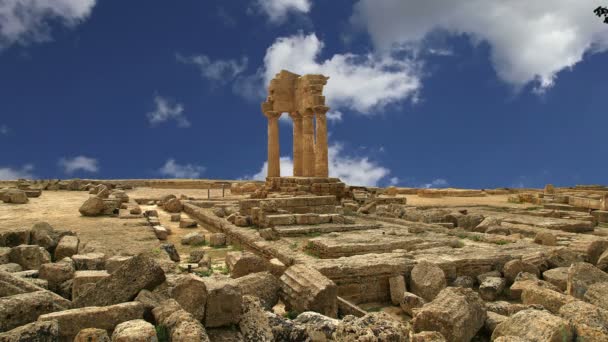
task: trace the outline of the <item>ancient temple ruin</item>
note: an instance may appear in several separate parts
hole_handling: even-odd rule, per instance
[[[282,69],[270,82],[267,100],[261,106],[263,114],[268,118],[268,177],[280,177],[279,117],[284,113],[288,113],[293,121],[293,176],[298,177],[328,177],[328,158],[327,125],[326,114],[329,109],[325,104],[325,98],[323,94],[323,88],[329,78],[319,74],[309,74],[302,76]]]

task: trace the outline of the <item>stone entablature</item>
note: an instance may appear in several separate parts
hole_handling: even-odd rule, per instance
[[[302,76],[282,69],[269,84],[267,100],[261,104],[262,113],[268,118],[268,177],[280,177],[280,164],[279,129],[278,120],[283,113],[288,113],[293,121],[293,175],[307,177],[328,177],[328,157],[327,124],[326,114],[329,109],[325,104],[325,98],[323,94],[323,88],[329,77],[317,74],[311,74]]]

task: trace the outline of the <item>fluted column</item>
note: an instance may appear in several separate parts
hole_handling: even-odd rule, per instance
[[[303,156],[302,155],[303,163],[303,170],[302,175],[305,177],[313,177],[315,174],[315,164],[314,135],[313,118],[314,114],[311,109],[306,109],[302,115],[302,134]]]
[[[315,177],[328,177],[328,150],[327,127],[327,123],[326,114],[329,108],[324,106],[319,106],[314,108],[316,119],[316,126],[315,159]]]
[[[299,177],[303,176],[303,148],[302,131],[303,127],[302,122],[302,115],[298,112],[293,112],[289,114],[293,121],[293,175]]]
[[[272,111],[268,111],[263,114],[268,118],[268,177],[280,177],[280,158],[279,135],[279,127],[278,120],[281,114],[277,112]]]

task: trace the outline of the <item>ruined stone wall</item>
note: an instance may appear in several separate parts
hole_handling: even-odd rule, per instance
[[[339,199],[343,197],[346,186],[337,178],[309,177],[268,177],[266,181],[266,189],[271,192],[298,193],[298,192],[311,193],[320,196],[332,195]]]

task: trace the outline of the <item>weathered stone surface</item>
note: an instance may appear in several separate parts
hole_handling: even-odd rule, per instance
[[[484,324],[485,329],[488,333],[490,335],[492,334],[498,324],[502,323],[508,319],[508,317],[494,312],[488,311],[486,320]]]
[[[400,275],[394,276],[389,278],[389,283],[390,295],[391,301],[393,305],[400,305],[403,299],[404,294],[407,290],[404,276]]]
[[[13,273],[3,272],[5,271],[0,271],[0,297],[4,297],[9,296],[31,292],[44,290],[44,289],[21,277],[17,276]]]
[[[0,247],[0,264],[5,264],[10,263],[10,254],[11,248],[9,247]]]
[[[180,256],[175,247],[174,244],[170,243],[165,243],[161,245],[161,249],[163,249],[169,256],[171,261],[178,262],[182,261],[181,260]]]
[[[608,311],[587,303],[576,300],[568,303],[560,308],[559,313],[561,317],[569,321],[577,337],[577,341],[608,341]]]
[[[164,325],[169,331],[169,339],[173,342],[184,342],[195,341],[208,342],[209,339],[203,325],[191,314],[181,308],[181,306],[175,300],[171,299],[163,302],[160,305],[153,309],[153,313],[155,320],[158,324]]]
[[[567,267],[560,267],[552,269],[543,272],[543,279],[559,288],[562,291],[566,291],[567,287],[568,272],[569,268]]]
[[[543,287],[531,283],[523,289],[521,297],[522,303],[528,305],[535,304],[542,305],[546,309],[556,314],[562,306],[571,301],[575,299],[574,298],[553,290]]]
[[[503,271],[504,276],[509,283],[512,283],[520,272],[525,272],[533,274],[539,277],[540,275],[540,269],[536,266],[518,259],[514,259],[504,264]]]
[[[410,331],[406,326],[390,317],[387,313],[380,312],[378,313],[370,313],[360,318],[349,315],[343,318],[336,329],[334,337],[337,341],[387,341],[404,342],[409,340],[409,335]]]
[[[247,295],[257,297],[261,302],[261,303],[266,310],[271,310],[277,303],[279,299],[280,283],[277,277],[268,272],[259,272],[257,273],[252,273],[242,277],[237,278],[232,283],[236,285],[240,290],[243,296]]]
[[[183,210],[183,206],[180,200],[176,198],[173,198],[163,203],[163,207],[167,212],[172,213],[178,213],[182,211]]]
[[[557,248],[551,251],[547,259],[548,264],[551,268],[562,267],[570,267],[573,263],[582,262],[584,261],[584,256],[579,253],[575,252],[568,248],[562,247],[561,248]]]
[[[250,341],[271,342],[274,338],[268,318],[265,314],[261,304],[258,298],[244,295],[242,305],[242,315],[239,323],[239,327],[245,341]]]
[[[63,261],[55,263],[48,263],[42,264],[39,270],[39,278],[47,280],[48,282],[49,289],[56,291],[62,283],[69,279],[73,278],[75,270],[74,269],[73,262],[68,258],[65,262]]]
[[[214,233],[210,235],[209,240],[209,245],[213,247],[221,247],[226,245],[226,235],[222,233]]]
[[[468,215],[463,215],[458,217],[457,220],[457,226],[466,230],[472,230],[480,224],[481,224],[484,219],[485,218],[481,215],[477,214],[466,214]]]
[[[175,299],[183,309],[192,314],[197,320],[202,321],[205,316],[205,309],[207,301],[207,291],[205,283],[202,278],[192,274],[188,274],[178,279],[175,286],[170,291],[171,298]]]
[[[129,301],[134,299],[140,290],[145,289],[151,290],[158,285],[165,281],[165,277],[164,272],[157,262],[149,257],[144,255],[138,255],[126,263],[108,277],[99,281],[94,286],[77,298],[74,299],[74,305],[79,307],[88,306],[99,306],[110,305]]]
[[[415,334],[412,335],[410,341],[413,342],[446,342],[446,341],[442,334],[438,332],[434,331],[426,331]]]
[[[31,230],[30,244],[35,245],[41,246],[50,251],[51,251],[55,248],[57,244],[58,234],[51,225],[45,222],[39,222],[34,224]]]
[[[520,273],[520,274],[513,284],[511,285],[510,289],[509,294],[512,299],[520,299],[523,289],[530,286],[536,286],[546,288],[553,291],[560,292],[560,289],[554,285],[548,282],[541,280],[536,279],[535,276],[528,273]],[[523,278],[522,275],[528,275],[530,278]],[[518,280],[519,277],[522,280]]]
[[[316,270],[301,264],[295,264],[287,269],[284,274],[280,277],[281,285],[281,297],[288,311],[294,311],[298,313],[306,311],[314,311],[330,317],[336,317],[337,313],[337,287],[334,282],[323,275]]]
[[[300,314],[293,320],[293,322],[304,327],[308,336],[313,340],[318,341],[332,340],[335,332],[340,322],[339,320],[325,316],[315,312],[308,311]]]
[[[584,296],[584,300],[603,309],[608,310],[608,282],[601,282],[599,283],[595,283],[589,286],[587,291]]]
[[[573,336],[573,332],[567,321],[559,317],[553,315],[545,311],[535,310],[523,310],[510,317],[504,322],[498,325],[495,329],[492,335],[492,341],[504,336],[512,336],[521,338],[527,341],[547,341],[555,342],[572,341]]]
[[[30,242],[30,237],[31,233],[30,229],[23,228],[21,229],[15,229],[7,231],[0,232],[0,246],[13,247],[21,245],[28,245]]]
[[[4,190],[0,199],[6,203],[21,204],[29,203],[27,202],[29,201],[25,191],[18,189],[7,189],[9,190]]]
[[[414,317],[415,310],[421,308],[426,302],[424,299],[412,293],[408,292],[404,292],[400,305],[401,309],[410,316]]]
[[[196,246],[204,244],[205,240],[205,236],[201,233],[197,232],[193,232],[193,233],[186,234],[186,235],[182,237],[181,242],[182,245],[191,245]]]
[[[30,341],[35,342],[55,342],[59,341],[59,334],[57,322],[52,321],[50,322],[33,322],[0,334],[0,341],[5,342],[26,342]]]
[[[35,270],[39,269],[42,264],[51,262],[51,257],[49,253],[44,248],[37,245],[20,245],[12,248],[9,257],[11,262],[19,264],[23,269],[30,270]]]
[[[284,263],[277,259],[278,258],[274,258],[269,261],[269,270],[274,276],[279,277],[282,275],[287,268]]]
[[[155,327],[151,324],[142,319],[138,319],[136,320],[132,320],[121,323],[116,326],[112,335],[112,342],[156,342],[158,341],[156,332]]]
[[[188,259],[188,262],[191,263],[198,263],[205,255],[205,251],[202,249],[198,249],[190,252]]]
[[[196,228],[198,224],[197,223],[197,222],[189,218],[181,218],[180,220],[179,227],[182,228]]]
[[[57,311],[69,309],[71,305],[69,301],[56,294],[49,291],[35,291],[0,298],[0,332],[7,331],[34,321],[41,315]]]
[[[66,257],[71,257],[78,253],[79,242],[79,238],[77,236],[67,235],[61,238],[58,243],[55,249],[54,254],[55,260],[60,260]]]
[[[97,196],[93,196],[89,198],[83,203],[79,209],[79,212],[84,216],[97,216],[102,214],[105,208],[105,204],[103,199]]]
[[[555,235],[549,232],[542,231],[537,233],[534,238],[534,242],[538,244],[549,246],[553,246],[557,245],[557,239]]]
[[[207,299],[205,311],[205,321],[204,325],[208,328],[226,326],[233,324],[238,324],[241,314],[242,294],[239,288],[233,284],[227,281],[210,278],[204,280],[207,291]]]
[[[452,285],[453,286],[455,287],[472,288],[475,286],[475,280],[473,277],[469,276],[458,276],[454,281]]]
[[[494,277],[488,277],[479,285],[479,293],[482,298],[487,301],[494,301],[501,294],[504,289],[506,285],[506,281],[504,278]]]
[[[234,278],[238,278],[250,274],[250,273],[263,272],[268,270],[268,262],[264,259],[252,253],[248,252],[230,252],[226,254],[225,261],[226,265],[230,271],[231,277]]]
[[[123,256],[117,255],[119,256],[113,256],[109,258],[105,261],[105,266],[106,270],[108,273],[112,273],[122,266],[127,262],[133,258],[133,256]]]
[[[259,232],[260,237],[268,241],[275,241],[281,238],[277,230],[273,228],[266,228],[264,229],[260,229]]]
[[[0,266],[0,271],[13,273],[22,271],[23,269],[19,264],[13,263],[9,263],[1,265]]]
[[[97,270],[95,271],[75,271],[72,283],[72,297],[74,300],[94,286],[94,284],[103,279],[107,278],[110,274],[104,270]]]
[[[428,301],[432,301],[437,294],[447,286],[445,275],[442,269],[437,266],[436,265],[426,261],[421,261],[412,269],[410,287],[411,291]]]
[[[75,338],[73,342],[109,342],[111,341],[106,330],[102,329],[92,328],[86,328],[79,331]]]
[[[105,270],[105,254],[101,253],[87,253],[85,254],[76,254],[72,256],[72,260],[74,261],[74,265],[76,270]]]
[[[429,331],[438,331],[449,341],[469,341],[478,331],[483,326],[486,319],[486,311],[482,300],[479,295],[470,289],[450,287],[441,291],[432,302],[428,303],[418,310],[414,317],[412,325],[416,332]]]
[[[500,226],[502,220],[499,218],[491,216],[488,216],[483,219],[474,229],[474,231],[479,232],[485,233],[486,232],[488,228],[495,226]]]
[[[180,222],[181,218],[181,214],[179,213],[174,213],[176,214],[171,214],[170,218],[171,222]]]
[[[83,329],[88,328],[96,328],[111,331],[120,323],[131,320],[140,319],[143,317],[144,309],[142,304],[137,302],[127,302],[109,306],[96,307],[96,306],[66,310],[42,315],[38,317],[38,321],[51,321],[56,320],[59,325],[59,331],[62,338],[67,339],[72,338]]]
[[[588,263],[580,262],[572,265],[568,270],[567,293],[579,299],[583,299],[588,287],[595,283],[602,282],[608,282],[608,274]]]
[[[169,234],[169,232],[164,226],[156,225],[152,227],[157,239],[162,240],[166,240]]]

